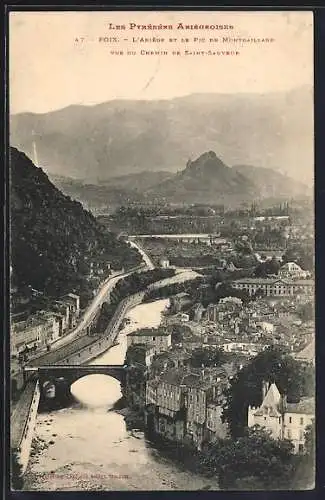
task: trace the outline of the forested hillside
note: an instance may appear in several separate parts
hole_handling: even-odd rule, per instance
[[[64,195],[50,181],[42,169],[36,167],[27,156],[16,149],[11,147],[10,167],[11,245],[11,259],[13,286],[17,293],[27,294],[30,289],[50,297],[57,297],[72,290],[84,296],[89,296],[101,278],[108,274],[108,264],[114,269],[131,267],[141,262],[141,255],[125,242],[117,240],[115,236],[105,231],[89,211],[84,210],[81,204]]]

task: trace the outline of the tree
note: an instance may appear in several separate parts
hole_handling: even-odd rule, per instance
[[[314,456],[315,454],[316,446],[316,427],[315,420],[313,420],[312,424],[311,424],[306,428],[305,435],[305,444],[306,454],[310,456]]]
[[[313,420],[312,424],[307,427],[305,431],[305,453],[301,455],[297,455],[295,458],[295,468],[294,473],[292,477],[291,485],[292,489],[311,489],[314,487],[315,479],[316,446],[315,420]]]
[[[288,262],[295,262],[304,270],[313,272],[314,268],[314,246],[310,244],[301,243],[299,244],[295,244],[290,246],[285,253],[282,258],[284,264]]]
[[[304,304],[299,308],[297,312],[300,318],[303,322],[308,321],[310,321],[314,319],[314,304],[311,302],[307,302],[309,303]]]
[[[190,365],[195,368],[207,367],[211,367],[220,365],[225,359],[226,355],[223,350],[216,348],[196,348],[192,353],[190,360]]]
[[[277,275],[279,271],[280,267],[280,265],[278,261],[274,255],[271,259],[267,260],[258,264],[255,270],[255,276],[260,277],[266,277],[269,275]]]
[[[286,394],[289,401],[297,401],[303,396],[309,396],[314,394],[314,368],[311,366],[305,366],[297,361],[277,347],[270,347],[257,355],[252,361],[236,374],[230,383],[230,387],[226,390],[226,394],[225,402],[223,406],[223,420],[228,422],[232,436],[235,437],[242,435],[247,424],[247,413],[249,405],[258,406],[262,403],[262,385],[263,381],[275,382],[281,394]]]
[[[220,486],[224,489],[240,489],[243,485],[248,484],[251,489],[263,489],[286,488],[289,479],[294,468],[294,464],[292,452],[294,446],[287,440],[274,440],[265,429],[257,426],[246,431],[244,435],[236,439],[223,439],[209,445],[206,454],[205,462],[211,472],[218,476]]]

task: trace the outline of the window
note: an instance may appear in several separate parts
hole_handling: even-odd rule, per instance
[[[298,449],[299,453],[303,453],[304,449],[304,448],[303,444],[299,444],[299,445]]]
[[[300,425],[303,425],[304,424],[304,420],[302,416],[300,419]]]
[[[287,438],[290,439],[291,439],[291,431],[289,428],[287,431]]]
[[[292,417],[289,417],[289,423],[292,423]]]
[[[157,339],[154,337],[151,339],[154,341]]]

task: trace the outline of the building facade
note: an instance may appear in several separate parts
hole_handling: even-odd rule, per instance
[[[171,334],[161,329],[153,330],[155,329],[143,329],[130,333],[127,337],[127,345],[128,349],[131,345],[137,344],[141,344],[152,347],[155,353],[159,353],[168,350],[171,345]]]
[[[294,262],[289,262],[280,267],[279,276],[282,278],[301,279],[306,279],[309,273],[303,270],[299,265]]]
[[[278,297],[304,295],[313,295],[314,291],[314,281],[309,279],[303,279],[295,280],[278,278],[280,279],[264,278],[244,278],[232,282],[232,287],[239,290],[243,290],[248,292],[250,296],[261,290],[264,295]]]
[[[256,425],[264,427],[271,432],[271,436],[275,439],[287,439],[293,442],[294,448],[294,453],[304,453],[306,427],[310,426],[315,418],[315,403],[314,398],[303,398],[297,403],[287,403],[286,398],[281,395],[275,383],[264,387],[264,397],[261,406],[256,408],[249,406],[248,411],[248,427],[252,427]]]

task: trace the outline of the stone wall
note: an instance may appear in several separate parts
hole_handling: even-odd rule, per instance
[[[16,449],[19,459],[19,461],[22,467],[22,475],[26,470],[30,455],[32,441],[34,436],[35,427],[36,423],[37,413],[40,397],[40,393],[39,382],[37,381],[35,385],[35,388],[32,401],[30,405],[29,412],[25,423],[23,435],[18,448]]]

